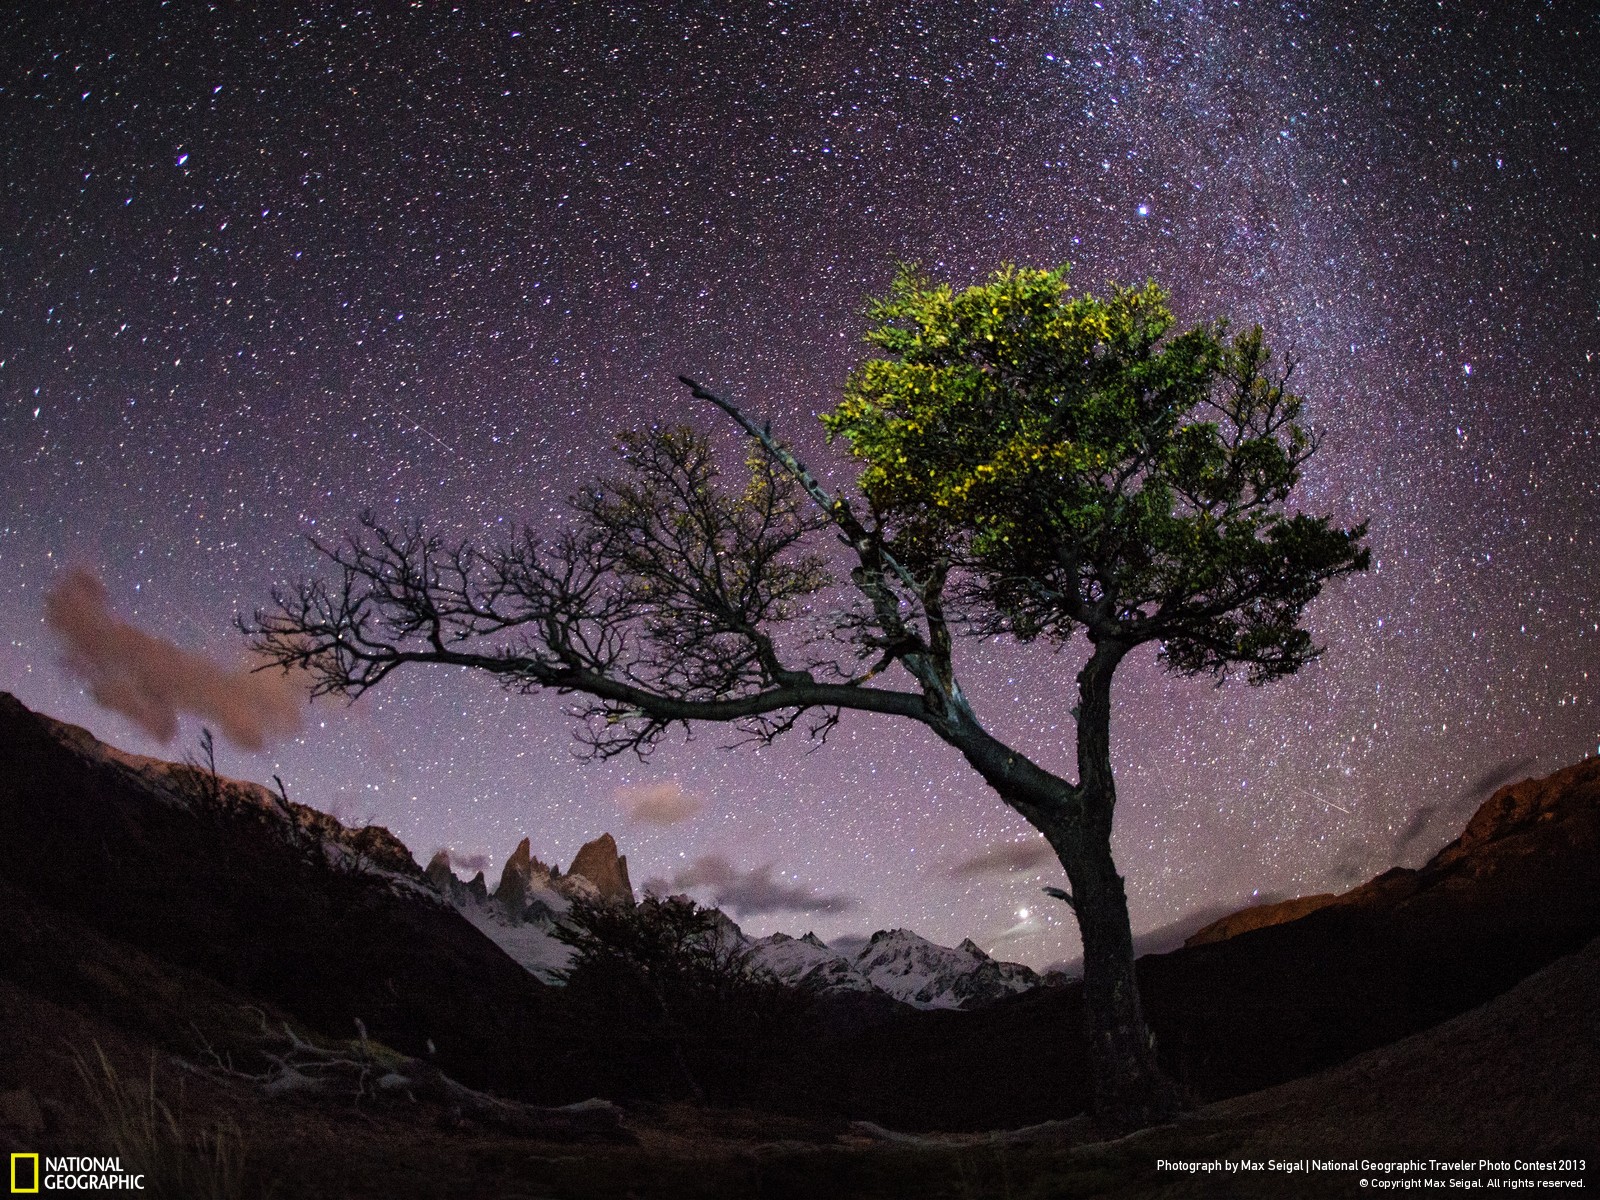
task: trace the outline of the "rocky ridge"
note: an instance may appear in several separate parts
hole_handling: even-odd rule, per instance
[[[576,897],[596,897],[615,903],[632,903],[634,899],[625,857],[618,854],[614,838],[608,832],[581,847],[566,873],[531,855],[530,838],[523,838],[504,865],[498,886],[490,893],[482,870],[467,882],[453,872],[449,851],[441,850],[430,860],[425,874],[434,887],[463,917],[542,983],[561,983],[571,959],[571,948],[553,936],[554,925]]]
[[[190,817],[214,817],[222,814],[263,823],[283,842],[325,862],[329,867],[369,876],[392,891],[416,899],[435,900],[408,847],[389,830],[377,824],[351,828],[329,813],[289,800],[286,791],[274,791],[254,782],[233,779],[196,760],[169,762],[130,753],[97,739],[89,730],[32,712],[7,693],[0,692],[0,722],[7,726],[31,726],[83,768],[102,777],[108,786],[123,786]]]
[[[6,861],[4,967],[13,986],[42,987],[63,970],[66,980],[53,994],[77,1004],[104,1003],[124,1021],[173,1023],[173,1012],[208,1022],[211,1010],[279,1012],[321,1036],[346,1039],[354,1032],[409,1058],[426,1061],[470,1087],[540,1100],[565,1088],[537,1047],[526,1045],[523,1030],[550,1022],[561,1001],[472,927],[443,899],[401,841],[379,827],[351,828],[272,789],[229,779],[204,762],[166,763],[116,750],[82,729],[36,713],[0,691],[0,857]],[[111,961],[139,955],[158,965],[140,973],[181,972],[202,990],[190,996],[187,985],[118,986],[105,993],[73,974],[81,945],[102,938]],[[200,994],[213,985],[234,1002],[201,1003]],[[26,966],[19,947],[31,938],[41,947]]]
[[[1185,941],[1186,948],[1218,943],[1246,933],[1296,922],[1318,912],[1348,914],[1429,909],[1442,903],[1473,901],[1506,888],[1514,880],[1551,886],[1561,877],[1540,864],[1550,858],[1564,865],[1600,851],[1600,758],[1589,757],[1543,778],[1523,780],[1500,787],[1477,810],[1461,834],[1418,869],[1395,867],[1342,894],[1323,893],[1245,908],[1204,926]]]
[[[746,954],[749,967],[790,985],[821,993],[875,993],[920,1009],[974,1008],[1040,985],[1045,980],[1026,965],[996,961],[968,938],[955,948],[941,946],[905,929],[875,932],[864,944],[832,947],[810,932],[799,938],[780,933],[753,939],[724,915],[726,933]],[[582,846],[565,874],[532,856],[529,838],[523,838],[505,864],[498,887],[489,893],[482,872],[466,883],[454,875],[447,852],[437,854],[426,869],[429,880],[469,921],[542,982],[560,983],[571,959],[571,949],[553,935],[557,923],[575,897],[589,894],[614,902],[633,903],[626,858],[620,855],[614,838],[608,833]]]

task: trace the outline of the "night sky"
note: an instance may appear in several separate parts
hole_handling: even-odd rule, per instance
[[[1496,781],[1552,769],[1600,749],[1600,137],[1600,19],[1593,4],[1172,3],[634,4],[209,6],[128,2],[7,7],[0,36],[0,688],[129,749],[173,758],[194,747],[199,717],[166,744],[93,701],[45,618],[45,597],[81,568],[99,576],[117,616],[155,637],[237,667],[245,648],[231,621],[315,566],[307,535],[337,536],[366,508],[463,536],[560,523],[565,496],[607,463],[610,433],[653,421],[719,423],[674,381],[685,372],[740,400],[791,440],[830,488],[851,478],[817,424],[862,353],[863,307],[906,259],[961,285],[1006,262],[1075,265],[1075,287],[1159,279],[1186,323],[1227,314],[1296,352],[1310,419],[1326,438],[1300,493],[1307,507],[1372,522],[1373,571],[1332,585],[1310,614],[1328,655],[1297,678],[1261,689],[1163,677],[1149,647],[1120,672],[1114,739],[1121,797],[1115,841],[1138,931],[1250,897],[1337,889],[1437,850]],[[225,773],[287,782],[291,798],[393,829],[422,858],[441,846],[501,863],[520,837],[564,866],[582,841],[610,829],[639,883],[717,854],[776,898],[813,893],[817,911],[744,912],[746,928],[836,935],[900,926],[1040,965],[1076,951],[1070,919],[1037,891],[1059,868],[957,870],[964,860],[1025,859],[1038,838],[925,730],[855,714],[814,754],[802,740],[729,754],[716,727],[640,762],[580,763],[559,697],[506,695],[488,679],[438,669],[401,675],[351,708],[319,701],[296,734],[255,753],[221,743]],[[967,647],[966,678],[989,725],[1048,766],[1068,769],[1074,655],[992,643]]]

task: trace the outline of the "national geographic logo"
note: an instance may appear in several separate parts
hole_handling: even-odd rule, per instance
[[[52,1156],[43,1158],[37,1153],[12,1153],[10,1160],[10,1190],[12,1194],[30,1194],[63,1191],[145,1190],[145,1175],[123,1171],[119,1157]]]

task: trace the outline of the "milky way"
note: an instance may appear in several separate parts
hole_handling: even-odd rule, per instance
[[[121,620],[230,664],[243,650],[230,622],[315,565],[307,535],[337,536],[365,508],[470,536],[559,521],[565,496],[606,463],[609,432],[655,420],[713,422],[673,380],[687,372],[738,398],[794,442],[831,487],[850,479],[815,422],[862,353],[863,305],[906,259],[963,284],[1003,263],[1074,263],[1077,286],[1158,278],[1184,318],[1257,322],[1301,363],[1295,378],[1326,441],[1303,486],[1306,505],[1372,523],[1373,572],[1334,584],[1310,616],[1327,657],[1295,679],[1261,690],[1163,677],[1148,655],[1123,669],[1114,730],[1121,796],[1116,842],[1138,929],[1263,893],[1323,891],[1435,851],[1498,777],[1550,769],[1599,749],[1600,375],[1600,24],[1591,5],[1105,3],[870,4],[383,6],[378,14],[305,3],[296,18],[182,4],[36,6],[0,19],[0,440],[0,687],[133,750],[175,756],[199,733],[195,719],[166,747],[91,700],[44,621],[44,596],[80,567],[98,574]],[[1059,872],[1022,849],[1034,835],[926,732],[854,716],[825,745],[722,752],[718,729],[639,762],[578,763],[559,698],[504,695],[486,679],[439,671],[399,677],[352,708],[319,703],[293,739],[221,758],[231,774],[284,777],[294,798],[393,828],[416,851],[504,857],[525,833],[548,862],[609,828],[640,878],[674,876],[702,855],[833,903],[751,919],[750,927],[836,934],[907,925],[950,945],[969,934],[1002,955],[1040,964],[1072,954],[1076,935],[1038,890]],[[981,715],[1048,766],[1068,763],[1071,654],[984,644],[965,659]],[[640,797],[666,797],[673,821],[640,819]]]

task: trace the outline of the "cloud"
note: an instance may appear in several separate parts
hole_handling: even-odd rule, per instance
[[[487,853],[463,854],[449,848],[445,848],[441,851],[446,854],[453,869],[473,873],[487,871],[492,860]]]
[[[670,780],[657,783],[620,787],[614,794],[616,800],[624,807],[630,821],[640,824],[671,825],[690,819],[702,812],[706,804],[701,797],[686,791],[677,780]]]
[[[1364,843],[1358,841],[1347,844],[1341,849],[1338,860],[1331,870],[1331,876],[1337,883],[1354,883],[1370,873],[1369,866],[1373,856],[1369,847]]]
[[[965,878],[994,874],[1006,874],[1022,871],[1029,871],[1056,860],[1056,855],[1048,843],[1042,841],[1018,842],[1007,841],[993,844],[976,854],[951,864],[946,871],[953,878]]]
[[[45,597],[46,624],[63,641],[65,669],[85,683],[97,704],[127,717],[158,741],[170,742],[178,733],[178,714],[187,713],[215,725],[230,742],[248,751],[259,751],[270,741],[298,731],[305,694],[284,674],[231,669],[126,623],[112,611],[107,587],[89,570],[75,568]]]
[[[991,944],[1044,932],[1047,927],[1045,921],[1033,909],[1024,910],[1025,914],[1018,921],[988,939]]]
[[[1537,756],[1517,756],[1503,760],[1488,768],[1450,800],[1423,804],[1411,810],[1405,821],[1381,853],[1377,848],[1358,841],[1344,847],[1332,872],[1334,880],[1345,883],[1354,882],[1373,872],[1373,864],[1383,861],[1394,862],[1405,856],[1440,816],[1445,816],[1458,823],[1493,793],[1506,784],[1521,780],[1537,760]]]
[[[1537,761],[1537,756],[1517,756],[1503,761],[1483,772],[1462,795],[1462,799],[1477,799],[1486,797],[1506,784],[1519,781],[1526,776],[1527,769]]]
[[[853,957],[871,941],[871,934],[848,934],[835,937],[825,943],[829,948],[848,957]]]
[[[658,886],[662,881],[646,883],[646,891],[706,889],[710,891],[714,906],[747,916],[784,912],[799,913],[843,913],[857,908],[860,904],[854,897],[838,894],[814,894],[808,889],[774,877],[774,864],[768,864],[745,871],[736,868],[723,855],[709,854],[696,859],[687,867],[677,872],[666,887]]]
[[[1528,767],[1538,760],[1536,756],[1516,756],[1502,761],[1484,771],[1450,802],[1425,804],[1414,810],[1395,838],[1392,849],[1396,856],[1403,852],[1424,833],[1435,817],[1442,813],[1461,818],[1469,807],[1475,809],[1484,799],[1504,785],[1524,778]]]
[[[1447,806],[1439,804],[1424,804],[1413,810],[1406,822],[1396,834],[1392,842],[1391,851],[1395,856],[1401,854],[1424,833],[1436,814]]]

